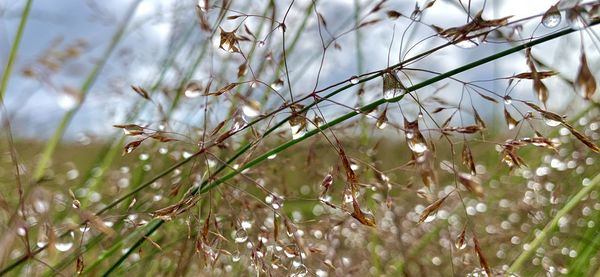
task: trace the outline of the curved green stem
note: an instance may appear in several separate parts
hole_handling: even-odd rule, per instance
[[[17,54],[24,30],[31,8],[33,0],[28,0],[22,13],[16,35],[12,45],[8,59],[0,85],[0,102],[3,102],[4,97],[8,84],[14,63],[16,59]]]

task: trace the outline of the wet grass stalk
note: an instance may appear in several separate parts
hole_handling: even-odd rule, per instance
[[[18,28],[11,46],[9,55],[7,63],[4,69],[2,79],[0,85],[0,102],[3,102],[8,84],[13,68],[17,55],[20,44],[29,15],[33,1],[34,0],[27,0],[21,16]]]
[[[244,170],[249,169],[266,160],[270,156],[275,155],[323,131],[346,121],[360,114],[365,114],[375,109],[379,106],[386,103],[394,103],[400,101],[404,97],[406,93],[413,92],[448,78],[459,73],[475,68],[487,63],[526,49],[539,44],[555,39],[577,31],[568,27],[567,29],[544,36],[489,56],[447,72],[407,88],[405,93],[399,96],[389,99],[380,99],[364,106],[360,107],[357,111],[353,111],[348,113],[328,122],[316,129],[309,131],[303,136],[297,139],[289,141],[278,146],[241,166],[237,169],[216,180],[209,183],[206,181],[196,189],[191,192],[192,195],[206,193],[226,181],[236,176]],[[151,231],[145,235],[149,236],[162,225],[166,222],[161,219],[154,219],[149,224]],[[123,262],[128,255],[132,253],[133,246],[129,251],[121,256],[105,274],[109,274]],[[388,70],[386,68],[360,80],[359,83],[368,81],[381,76]],[[349,84],[331,93],[332,94],[338,93],[347,89],[356,84]],[[145,238],[141,237],[134,245],[139,246],[144,243]],[[290,118],[287,118],[272,127],[276,128],[284,124]],[[589,26],[594,26],[600,22],[594,21]],[[160,175],[165,175],[169,172],[164,172]],[[401,65],[396,65],[391,68],[397,67]],[[314,101],[315,105],[319,101]],[[240,154],[233,157],[242,156]],[[269,134],[268,130],[265,135]]]
[[[281,152],[327,129],[346,122],[357,115],[366,113],[384,104],[397,102],[404,98],[404,94],[392,99],[381,99],[366,105],[361,102],[362,107],[326,123],[319,128],[308,132],[303,137],[284,143],[249,161],[241,163],[240,167],[234,169],[233,165],[236,160],[255,147],[257,143],[244,139],[240,148],[223,164],[197,187],[184,197],[198,197],[202,194],[210,191],[238,175],[243,171],[254,167],[265,160],[270,156]],[[112,246],[90,265],[86,267],[85,272],[90,273],[113,258],[120,256],[104,274],[115,273],[125,260],[133,253],[157,230],[167,222],[157,219],[153,219],[127,236],[116,238]],[[56,147],[60,142],[62,136],[72,118],[85,99],[85,95],[90,89],[94,81],[109,57],[112,50],[120,39],[115,39],[116,35],[123,36],[117,32],[103,58],[94,68],[82,86],[80,103],[66,114],[51,140],[47,144],[34,175],[34,181],[42,180]],[[382,70],[369,73],[362,74],[359,83],[347,85],[348,80],[333,85],[303,97],[298,102],[310,99],[315,100],[304,108],[305,111],[328,99],[357,85],[363,85],[367,82],[381,76],[390,70],[400,68],[405,64],[417,60],[452,44],[446,44],[434,48],[403,62]],[[153,183],[186,164],[197,159],[200,155],[205,154],[217,144],[210,143],[205,145],[190,157],[181,160],[149,180],[144,182],[145,171],[140,168],[147,162],[141,161],[137,163],[137,173],[133,180],[133,189],[97,212],[96,215],[101,215],[114,208],[119,204],[147,188]],[[518,46],[440,75],[408,88],[405,93],[412,92],[448,78],[453,75],[479,66],[483,64],[543,42],[568,34],[574,30],[564,30]],[[168,113],[166,121],[177,107],[186,84],[190,79],[203,57],[202,53],[184,75]],[[77,256],[85,252],[102,240],[104,236],[101,232],[58,265],[59,270],[73,263]],[[108,147],[109,151],[105,153],[100,163],[102,169],[107,169],[112,165],[114,159],[121,147],[125,137],[121,137],[117,142]],[[45,249],[44,247],[34,250],[3,269],[0,274],[4,274],[14,269]],[[285,105],[268,115],[259,117],[231,135],[234,136],[258,123],[266,120],[272,116],[286,109]],[[261,135],[259,142],[278,128],[287,123],[291,117],[287,117],[274,125]],[[102,183],[98,176],[93,176],[90,171],[85,180],[95,179],[94,186]],[[316,1],[307,9],[307,14],[302,22],[301,31],[308,20],[308,15]],[[319,96],[318,93],[328,91],[339,86],[343,86],[324,96]],[[302,32],[298,31],[290,48],[294,47]],[[163,74],[150,90],[155,91],[161,82]],[[202,208],[207,201],[203,201],[198,207],[198,216],[202,215]],[[5,87],[4,81],[8,79],[8,69],[3,77],[3,94]],[[221,12],[218,20],[219,24],[225,16],[225,12]],[[123,32],[127,24],[126,20],[121,27]],[[282,63],[278,64],[277,71],[282,70]],[[434,235],[428,236],[432,240],[438,234],[439,230]],[[137,112],[133,112],[130,118],[136,118]],[[564,208],[566,208],[576,198],[572,198]],[[420,244],[427,243],[430,239],[423,239]],[[225,172],[224,176],[218,178],[218,174]],[[122,255],[118,250],[127,249]],[[125,248],[132,243],[133,247]],[[169,66],[165,64],[164,71]],[[22,33],[21,26],[18,33]],[[599,23],[594,21],[591,25]],[[363,132],[367,129],[364,125]],[[102,170],[102,175],[107,171]],[[141,207],[142,203],[136,205]],[[401,264],[407,261],[400,261]]]

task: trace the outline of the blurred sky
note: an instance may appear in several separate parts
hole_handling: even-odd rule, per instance
[[[34,0],[32,10],[21,45],[15,70],[9,84],[5,104],[10,114],[14,132],[21,136],[44,138],[51,134],[74,99],[65,93],[65,87],[79,88],[95,62],[108,45],[113,34],[133,0]],[[130,85],[148,86],[154,81],[164,58],[190,27],[194,28],[191,39],[177,59],[177,67],[168,69],[166,81],[174,83],[179,71],[187,67],[197,48],[201,47],[207,36],[198,27],[194,9],[196,1],[154,0],[143,0],[130,20],[125,36],[94,84],[83,106],[77,113],[66,134],[66,139],[77,139],[83,136],[102,136],[115,133],[111,125],[121,123],[139,96],[131,92]],[[403,18],[394,22],[382,14],[371,17],[382,19],[383,23],[360,29],[363,71],[358,68],[356,41],[356,31],[337,40],[342,50],[328,49],[318,87],[322,88],[360,73],[383,69],[388,63],[388,49],[394,35],[391,65],[397,61],[400,38],[410,21]],[[578,70],[580,37],[585,38],[589,65],[595,73],[599,67],[598,50],[584,32],[584,36],[573,34],[534,48],[535,55],[572,80]],[[292,84],[296,95],[304,95],[314,87],[319,64],[318,59],[310,60],[321,52],[316,16],[312,16],[296,50],[288,58],[290,75],[295,77]],[[471,49],[449,47],[418,63],[416,67],[443,72],[510,47],[510,45],[487,43]],[[56,42],[59,50],[74,44],[83,39],[89,47],[83,50],[81,57],[68,62],[58,72],[35,78],[24,78],[22,71],[36,65],[36,61]],[[488,1],[483,18],[490,19],[513,15],[512,20],[543,13],[556,1],[507,1]],[[0,61],[4,68],[25,0],[0,0]],[[329,0],[318,2],[317,9],[325,17],[329,31],[337,35],[353,25],[355,4],[353,0]],[[522,54],[516,54],[459,75],[462,80],[481,80],[528,71]],[[456,1],[440,0],[422,16],[420,21],[446,28],[466,24],[466,16]],[[550,89],[549,109],[563,113],[569,102],[579,99],[562,81],[553,78],[544,81]],[[218,36],[212,42],[211,56],[194,72],[194,80],[204,80],[211,72],[219,72],[223,60],[230,58],[230,54],[218,49]],[[310,0],[294,2],[287,20],[288,33],[293,34]],[[232,9],[259,15],[268,2],[264,0],[248,1],[234,0]],[[408,34],[405,44],[412,45],[423,38],[433,35],[433,31],[425,26],[418,26]],[[384,10],[396,10],[404,14],[411,14],[415,1],[391,1],[386,2]],[[537,35],[554,31],[539,25],[540,19],[536,18],[524,24],[522,36],[530,36],[535,27]],[[415,54],[445,42],[440,37],[418,44],[410,53]],[[530,84],[526,83],[517,87],[511,94],[523,99],[533,98]],[[504,81],[481,84],[502,94],[506,85]],[[277,51],[281,33],[275,32],[271,43],[265,46]],[[278,20],[292,1],[278,1]],[[354,103],[354,93],[338,96],[337,100],[346,103]],[[481,9],[484,1],[473,1],[470,6],[473,13]],[[227,21],[221,26],[227,30],[235,29],[236,21]],[[175,121],[185,121],[188,116],[184,111],[175,114]],[[380,89],[380,79],[368,84],[368,89]],[[361,7],[372,7],[375,1],[358,1]],[[488,117],[501,107],[488,106]],[[451,83],[449,88],[460,92],[462,86]],[[202,101],[197,98],[187,100],[191,108],[196,105],[190,101]],[[257,26],[258,21],[248,20],[249,27]],[[234,59],[230,67],[237,67],[240,60]],[[564,19],[556,29],[567,26]],[[445,96],[454,99],[458,94]],[[219,10],[212,12],[215,17]],[[421,6],[426,1],[418,1]]]

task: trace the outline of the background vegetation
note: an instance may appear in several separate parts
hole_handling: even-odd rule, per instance
[[[479,1],[182,1],[166,6],[149,1],[131,0],[125,9],[112,13],[100,2],[88,1],[94,19],[113,32],[105,42],[96,38],[56,39],[49,45],[37,45],[32,56],[20,54],[33,46],[26,40],[31,21],[43,18],[34,0],[1,3],[10,47],[5,52],[0,94],[2,101],[2,140],[0,144],[0,275],[222,275],[311,276],[376,275],[397,276],[504,275],[517,276],[600,275],[598,223],[600,213],[597,157],[600,121],[596,80],[600,47],[598,29],[600,5],[594,1],[564,1],[546,3],[538,13],[516,4]],[[143,35],[148,27],[161,39],[157,45]],[[51,101],[57,102],[62,112],[43,113]],[[163,33],[165,17],[171,30]],[[505,11],[520,11],[519,17]]]

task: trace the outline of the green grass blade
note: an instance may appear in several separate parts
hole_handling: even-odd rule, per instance
[[[25,7],[20,18],[20,22],[13,42],[10,51],[8,59],[0,85],[0,102],[4,102],[3,101],[10,77],[16,58],[19,47],[29,15],[31,8],[33,0],[27,0]]]

